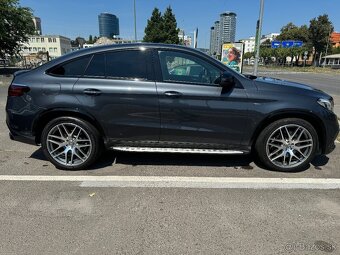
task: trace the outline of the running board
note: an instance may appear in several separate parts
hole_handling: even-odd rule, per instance
[[[245,153],[241,151],[231,150],[211,149],[200,149],[180,148],[165,148],[145,147],[111,147],[111,149],[119,151],[136,152],[149,152],[170,153],[185,153],[206,154],[243,154]]]

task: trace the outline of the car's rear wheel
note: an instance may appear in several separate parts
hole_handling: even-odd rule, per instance
[[[255,148],[260,161],[268,168],[279,171],[298,171],[306,168],[314,157],[318,144],[318,136],[313,126],[308,122],[302,119],[288,118],[276,121],[267,126],[261,133],[256,142]]]
[[[44,129],[42,135],[42,148],[45,155],[57,168],[68,170],[77,170],[84,169],[91,165],[99,156],[101,149],[101,145],[99,133],[95,127],[86,121],[72,117],[60,117],[49,122]]]

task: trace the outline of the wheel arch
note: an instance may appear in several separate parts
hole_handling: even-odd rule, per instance
[[[302,119],[310,123],[314,128],[315,129],[318,136],[318,145],[317,152],[324,151],[324,150],[326,139],[326,129],[321,119],[314,114],[310,113],[311,112],[297,111],[286,111],[284,112],[277,112],[268,116],[260,122],[253,134],[251,138],[250,144],[252,149],[253,149],[258,138],[263,129],[269,125],[270,124],[278,120],[282,119],[291,118],[295,118]]]
[[[41,138],[42,132],[47,123],[56,118],[61,117],[72,117],[79,118],[88,122],[93,125],[97,129],[101,136],[104,141],[106,140],[106,136],[103,128],[95,118],[89,114],[85,112],[81,111],[77,109],[62,108],[58,108],[56,109],[46,110],[37,117],[33,123],[33,125],[32,129],[34,133],[36,141],[36,145],[41,143]]]

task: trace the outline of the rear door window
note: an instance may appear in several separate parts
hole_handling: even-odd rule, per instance
[[[59,65],[51,70],[49,74],[60,76],[75,77],[79,77],[83,75],[86,68],[91,57],[92,56],[87,56],[85,57],[78,58],[76,59],[68,62],[64,64]]]
[[[147,51],[137,50],[130,50],[126,51],[108,52],[106,55],[106,78],[130,79],[147,80],[147,58],[148,54]]]
[[[84,74],[84,76],[89,77],[105,77],[105,54],[95,54],[91,60],[91,61],[86,70]]]

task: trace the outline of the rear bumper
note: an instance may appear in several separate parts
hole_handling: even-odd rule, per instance
[[[37,145],[36,142],[35,137],[33,136],[28,136],[20,134],[14,133],[16,132],[11,131],[9,134],[10,139],[16,141],[24,143],[33,145]]]
[[[6,123],[8,128],[10,132],[9,131],[9,136],[11,140],[13,140],[24,143],[35,145],[37,145],[35,137],[32,133],[29,127],[31,122],[27,119],[23,119],[22,116],[18,115],[14,116],[13,114],[8,114],[7,112]]]

